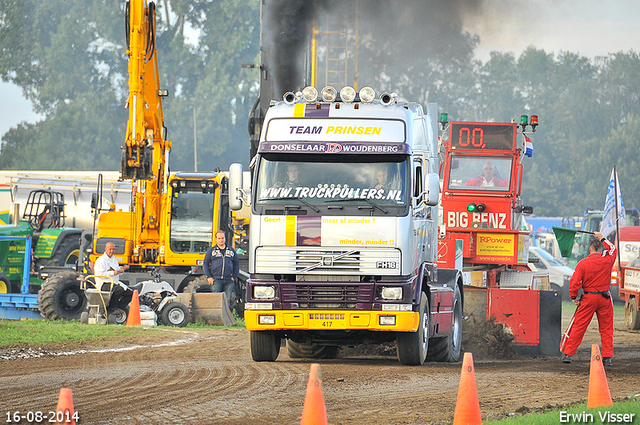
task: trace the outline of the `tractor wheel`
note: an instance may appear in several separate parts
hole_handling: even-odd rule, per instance
[[[12,285],[10,281],[6,275],[2,273],[0,273],[0,293],[4,294],[13,292],[12,291]]]
[[[45,319],[52,320],[78,320],[85,309],[87,302],[84,292],[80,288],[80,283],[77,279],[77,273],[73,271],[65,271],[56,274],[47,279],[42,284],[38,296],[38,308],[41,314]]]
[[[175,301],[167,304],[162,310],[160,314],[160,318],[163,325],[169,326],[180,327],[185,327],[189,323],[191,318],[188,307],[180,302]]]
[[[120,308],[116,307],[110,309],[107,315],[108,317],[108,323],[111,324],[124,325],[127,321],[127,311]]]
[[[456,285],[455,293],[453,303],[453,309],[452,327],[450,335],[441,338],[433,339],[429,345],[428,354],[428,359],[443,362],[455,362],[459,361],[461,350],[462,309],[462,302],[458,286]]]
[[[250,348],[252,359],[257,362],[266,361],[272,362],[276,360],[279,354],[281,338],[276,335],[275,331],[250,331]]]
[[[400,362],[405,365],[422,365],[425,361],[428,350],[429,340],[429,317],[430,313],[429,304],[426,294],[422,291],[419,315],[419,326],[416,332],[396,332],[397,351],[397,355]]]
[[[335,346],[324,346],[316,344],[311,344],[297,343],[287,339],[286,345],[288,354],[290,358],[299,358],[322,359],[334,359],[337,355],[339,347]]]
[[[629,330],[640,330],[640,312],[638,312],[638,301],[637,297],[630,297],[628,301],[625,306],[625,322]]]
[[[55,253],[51,258],[38,260],[38,265],[49,266],[55,266],[75,268],[80,255],[80,241],[79,237],[69,236],[64,238]]]

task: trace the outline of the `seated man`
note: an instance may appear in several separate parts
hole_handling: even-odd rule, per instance
[[[378,190],[381,189],[388,190],[391,184],[388,174],[385,169],[380,169],[376,171],[375,176],[374,186],[373,188]]]
[[[496,174],[496,170],[494,166],[491,162],[486,162],[483,167],[483,171],[482,175],[467,182],[464,186],[491,187],[508,187],[508,182],[504,180],[499,178]]]
[[[301,185],[299,177],[299,169],[298,165],[294,163],[287,164],[287,178],[284,182],[280,182],[276,183],[276,187],[283,187],[288,188],[297,187]]]
[[[115,246],[112,242],[108,242],[105,246],[105,252],[95,263],[94,269],[96,277],[97,288],[103,291],[108,291],[111,289],[111,296],[108,308],[119,308],[128,312],[128,306],[132,298],[133,292],[130,288],[120,281],[118,276],[129,268],[127,265],[120,267],[117,260],[114,256],[115,250]],[[113,288],[111,288],[111,279],[97,277],[99,276],[111,276],[113,279]]]

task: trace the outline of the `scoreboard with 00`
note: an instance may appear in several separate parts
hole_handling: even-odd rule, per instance
[[[458,122],[452,122],[450,125],[450,141],[452,149],[479,150],[491,150],[514,151],[516,143],[516,132],[517,124],[513,123],[494,124],[484,123]]]

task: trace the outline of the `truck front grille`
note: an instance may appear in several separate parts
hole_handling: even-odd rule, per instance
[[[324,284],[318,285],[314,285],[287,283],[281,283],[282,298],[282,302],[287,303],[298,303],[303,308],[345,308],[354,307],[358,303],[371,303],[372,299],[373,285],[369,284],[363,285],[328,285]]]

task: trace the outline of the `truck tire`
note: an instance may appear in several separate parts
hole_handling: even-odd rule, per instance
[[[416,332],[396,332],[397,354],[398,358],[401,364],[408,365],[420,365],[424,364],[427,355],[429,343],[429,318],[430,312],[429,303],[426,294],[422,291],[419,313],[419,326]]]
[[[54,266],[75,268],[80,254],[80,241],[78,235],[71,235],[64,238],[56,250],[55,254],[51,258],[38,260],[38,265],[47,266]]]
[[[84,292],[80,288],[80,283],[77,279],[77,273],[71,270],[58,273],[45,280],[42,284],[38,296],[38,308],[41,314],[45,319],[52,320],[78,320],[85,309],[87,302]]]
[[[628,301],[625,306],[625,322],[629,330],[640,330],[640,314],[638,311],[638,297],[630,297]]]
[[[334,359],[337,355],[339,347],[333,346],[324,346],[316,344],[311,344],[297,343],[287,339],[286,344],[287,352],[290,358],[299,358],[322,359]]]
[[[456,362],[460,360],[462,333],[462,302],[459,287],[456,285],[453,303],[453,313],[451,334],[447,336],[431,340],[428,349],[428,359],[441,362]]]
[[[252,359],[257,362],[266,361],[272,362],[276,360],[279,354],[281,338],[276,335],[275,331],[250,331],[250,348]]]
[[[180,327],[184,327],[189,323],[191,319],[189,310],[187,306],[177,301],[174,301],[169,303],[161,310],[160,314],[160,318],[163,325],[168,326]]]
[[[0,293],[4,294],[13,292],[12,291],[12,285],[10,281],[6,275],[2,273],[0,273]]]

